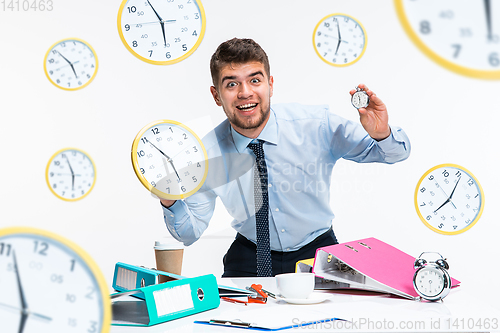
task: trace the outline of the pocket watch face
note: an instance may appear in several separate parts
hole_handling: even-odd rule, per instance
[[[78,149],[72,148],[66,148],[55,153],[48,162],[46,170],[46,180],[51,192],[59,198],[66,201],[75,201],[83,198],[90,193],[95,183],[95,170],[93,161],[86,153]]]
[[[135,173],[143,185],[154,194],[161,198],[175,200],[185,198],[195,193],[202,185],[206,178],[208,170],[207,154],[202,142],[195,133],[185,126],[175,121],[165,120],[151,123],[143,128],[135,138],[132,148],[132,161]]]
[[[98,267],[88,255],[75,245],[59,236],[40,230],[28,228],[9,228],[0,230],[0,293],[2,297],[0,303],[0,320],[3,332],[43,333],[62,332],[101,333],[110,332],[111,308],[106,282]]]
[[[200,44],[204,35],[206,23],[204,10],[200,0],[124,0],[120,7],[118,15],[118,31],[122,41],[129,51],[138,58],[151,64],[164,65],[176,63],[186,58],[194,52]]]
[[[431,266],[429,267],[425,267],[417,271],[414,279],[415,287],[422,297],[426,298],[432,298],[442,294],[446,285],[446,278],[444,272]]]
[[[484,207],[484,196],[482,188],[476,178],[466,169],[457,165],[451,164],[443,164],[435,167],[426,172],[421,178],[418,183],[415,192],[415,206],[420,219],[432,230],[442,234],[447,234],[451,235],[461,233],[469,229],[477,222],[481,215]]]
[[[366,34],[362,25],[354,18],[345,14],[332,14],[323,18],[316,26],[313,33],[313,45],[318,56],[327,63],[334,66],[348,66],[358,61],[362,56],[366,49]]]
[[[369,96],[363,91],[358,91],[354,93],[352,97],[352,104],[355,108],[359,109],[360,108],[364,108],[368,106],[369,102]]]
[[[91,46],[82,40],[73,38],[60,41],[54,44],[48,51],[45,57],[44,64],[45,73],[50,82],[59,88],[66,90],[78,90],[88,85],[93,80],[97,73],[98,63],[95,53]]]
[[[396,11],[405,30],[417,47],[433,60],[448,69],[466,76],[488,79],[500,79],[500,27],[497,23],[500,19],[500,7],[496,1],[444,0],[437,1],[431,0],[421,0],[417,1],[405,0],[395,0]]]

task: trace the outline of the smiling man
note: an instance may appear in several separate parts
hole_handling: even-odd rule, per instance
[[[333,167],[338,159],[342,158],[358,162],[372,162],[393,163],[406,159],[410,153],[409,139],[401,128],[389,126],[386,105],[363,84],[358,85],[370,96],[369,106],[359,109],[360,124],[342,118],[332,113],[326,105],[306,106],[295,103],[271,105],[274,81],[271,75],[268,56],[254,40],[234,38],[221,44],[213,55],[210,64],[213,85],[210,90],[216,104],[222,107],[228,118],[203,140],[210,160],[218,158],[219,163],[211,163],[207,180],[198,192],[183,201],[161,200],[166,225],[173,237],[189,246],[199,238],[207,227],[215,209],[215,201],[218,196],[233,219],[232,226],[238,233],[224,258],[224,277],[253,276],[272,276],[283,273],[294,272],[296,261],[314,257],[317,248],[338,243],[332,228],[333,213],[330,207],[330,186]],[[255,162],[251,168],[241,161],[250,159]]]

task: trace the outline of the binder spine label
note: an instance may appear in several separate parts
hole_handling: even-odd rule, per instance
[[[123,268],[124,267],[118,267],[116,279],[116,285],[127,290],[131,290],[136,288],[137,274],[137,272]]]
[[[157,313],[157,317],[159,317],[174,314],[176,313],[194,309],[193,301],[191,295],[191,287],[188,283],[170,288],[154,291],[153,295],[156,306]]]

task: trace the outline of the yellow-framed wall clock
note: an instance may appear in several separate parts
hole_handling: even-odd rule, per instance
[[[206,29],[206,19],[204,9],[200,0],[123,0],[118,13],[118,29],[119,35],[126,48],[135,56],[141,60],[151,64],[160,65],[169,65],[182,61],[191,55],[201,43]]]
[[[394,0],[396,11],[402,26],[412,41],[424,54],[437,63],[447,69],[462,75],[483,79],[500,79],[500,32],[498,22],[500,18],[500,7],[495,1],[487,0],[481,1],[459,0],[421,0],[417,1],[405,0]]]
[[[94,49],[86,42],[77,38],[68,38],[59,41],[52,45],[47,52],[44,59],[44,70],[49,81],[57,87],[64,90],[71,91],[82,89],[91,83],[97,74],[98,66],[98,60]]]
[[[316,53],[323,61],[330,65],[338,67],[350,66],[360,60],[365,52],[367,44],[367,38],[366,31],[362,24],[356,19],[346,14],[338,13],[334,13],[326,16],[319,21],[316,26],[313,33],[313,45]]]
[[[481,216],[483,211],[485,202],[483,189],[478,181],[472,173],[463,167],[455,164],[441,164],[432,168],[425,172],[418,182],[415,191],[414,202],[417,213],[422,222],[432,230],[438,233],[448,235],[453,235],[465,232],[474,226]]]
[[[82,199],[88,195],[94,187],[96,179],[96,174],[95,165],[91,157],[85,152],[76,148],[65,148],[54,153],[47,164],[45,177],[47,184],[51,192],[57,197],[65,201],[76,201]]]
[[[151,123],[142,128],[133,141],[131,155],[134,171],[141,182],[148,190],[160,198],[173,200],[184,199],[199,190],[205,181],[208,171],[208,159],[206,150],[200,138],[192,130],[182,123],[171,120],[159,120]]]
[[[110,331],[111,315],[111,304],[107,284],[102,273],[97,265],[87,253],[77,245],[62,236],[44,230],[25,227],[0,228],[0,293],[2,297],[0,301],[0,319],[2,332],[21,332],[26,333],[59,332],[106,333]]]

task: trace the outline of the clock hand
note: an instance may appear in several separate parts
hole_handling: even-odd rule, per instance
[[[55,51],[70,65],[76,78],[78,78],[78,74],[77,76],[75,69],[74,68],[74,64],[71,62],[65,57],[57,50]]]
[[[435,213],[449,202],[450,202],[450,201],[449,197],[444,203],[435,210],[434,209],[434,213]]]
[[[24,328],[29,315],[28,308],[21,281],[20,277],[19,270],[17,263],[17,260],[15,255],[15,251],[12,251],[13,258],[14,262],[14,269],[16,274],[16,278],[19,291],[22,308],[21,311],[21,316],[19,328],[18,332],[21,333],[24,331]]]
[[[452,196],[453,196],[459,182],[461,178],[461,175],[458,179],[457,184],[456,182],[455,186],[450,195],[449,200],[451,200]]]
[[[65,65],[57,68],[56,67],[55,71],[59,70],[68,66],[74,65],[80,62],[78,61],[73,62],[75,63]]]
[[[149,143],[156,149],[164,156],[168,159],[167,160],[171,165],[174,170],[175,174],[176,173],[178,180],[181,180],[178,173],[177,172],[175,167],[173,163],[173,160],[161,150],[152,143],[146,138],[143,138]]]
[[[327,34],[323,34],[323,36],[337,40],[339,40],[339,38],[335,36],[332,36]],[[348,44],[348,41],[344,40],[341,40],[342,43],[344,43]]]
[[[338,39],[338,41],[336,50],[335,55],[337,55],[338,50],[342,40],[341,37],[339,25],[337,20]]]
[[[455,185],[454,190],[453,188],[451,195],[450,193],[449,199],[448,199],[451,204],[452,204],[455,209],[456,209],[456,207],[452,201],[452,199],[451,201],[453,194],[454,196],[455,189],[456,189],[459,182],[461,178],[460,176],[456,184]]]
[[[16,254],[15,256],[15,251],[12,251],[14,264],[14,268],[16,276],[17,282],[18,287],[21,301],[22,309],[26,309],[28,308],[26,300],[22,286],[20,276],[19,269],[17,263]]]
[[[70,163],[69,160],[65,154],[64,156],[66,159],[70,169],[72,178],[72,190],[74,190],[74,187],[75,175],[72,168]]]
[[[164,42],[164,46],[166,46],[167,42],[166,41],[165,24],[165,23],[161,17],[156,11],[152,5],[151,4],[149,0],[147,0],[148,3],[152,9],[159,20],[159,21],[161,25]]]
[[[36,313],[30,313],[30,315],[36,318],[37,318],[47,321],[52,321],[52,318],[47,316]]]
[[[151,22],[137,23],[137,25],[141,25],[156,24],[159,22],[157,21],[153,21]],[[162,20],[163,23],[174,23],[177,21],[175,20]]]
[[[68,64],[72,65],[72,63],[65,57],[57,50],[56,51],[67,63],[68,61]]]
[[[21,319],[18,332],[21,333],[25,330],[24,329],[26,322],[28,318],[28,314],[24,313],[26,312],[24,310],[21,316]]]
[[[0,303],[0,307],[2,307],[15,310],[16,310],[18,311],[22,309],[19,309],[19,308],[8,304]]]
[[[486,20],[488,32],[488,38],[491,42],[493,39],[492,31],[491,14],[491,4],[490,0],[484,0],[485,12],[486,16]]]

